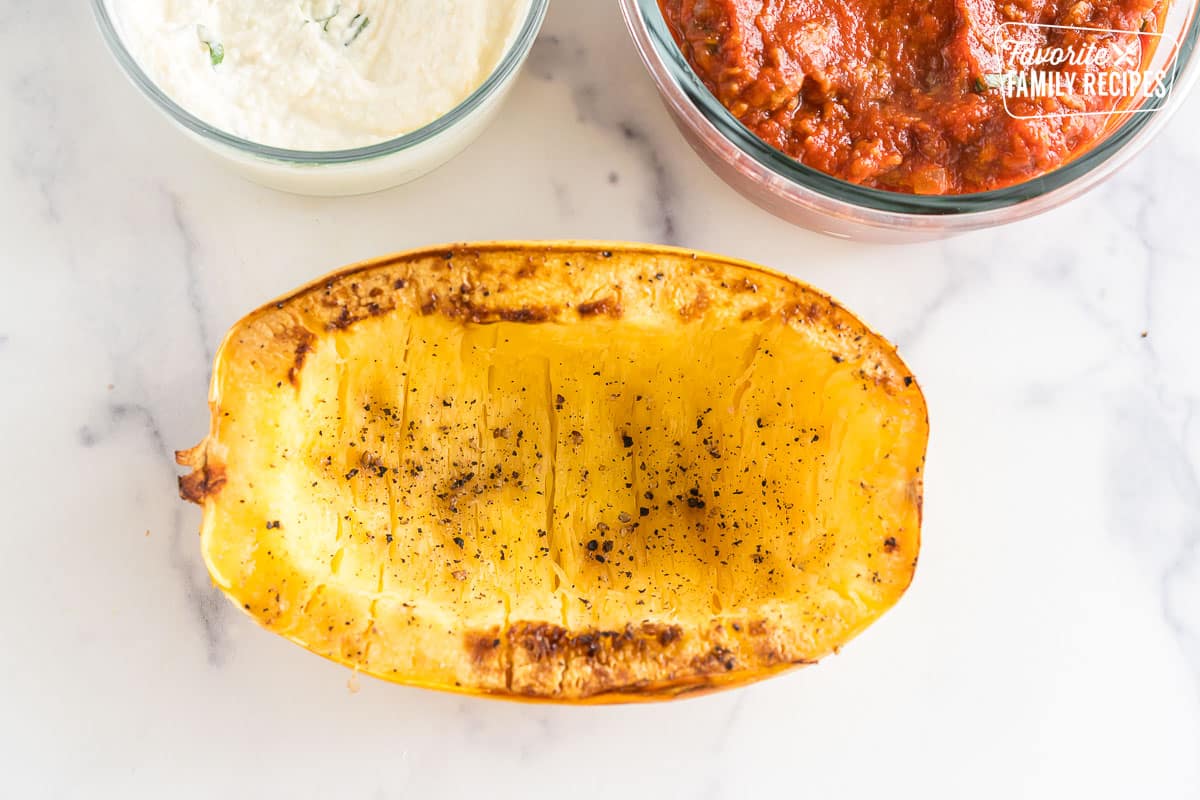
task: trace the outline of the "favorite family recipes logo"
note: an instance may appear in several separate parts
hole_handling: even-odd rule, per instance
[[[1003,70],[985,75],[984,89],[999,92],[1008,115],[1023,119],[1084,115],[1106,115],[1118,113],[1142,113],[1157,108],[1137,108],[1142,102],[1150,99],[1165,100],[1173,82],[1173,59],[1166,65],[1155,66],[1152,56],[1158,47],[1174,48],[1160,33],[1009,22],[1000,26],[998,54]]]

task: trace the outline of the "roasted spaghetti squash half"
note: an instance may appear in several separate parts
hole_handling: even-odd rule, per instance
[[[826,296],[784,275],[724,258],[652,246],[498,243],[410,252],[346,269],[255,311],[231,329],[217,356],[211,385],[211,431],[202,443],[178,456],[192,471],[181,479],[182,495],[203,506],[202,553],[216,585],[259,624],[324,657],[398,683],[483,695],[575,702],[650,700],[746,683],[833,653],[895,603],[911,582],[918,554],[927,417],[922,393],[891,345]]]

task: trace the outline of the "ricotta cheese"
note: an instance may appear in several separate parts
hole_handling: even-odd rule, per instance
[[[114,0],[117,23],[126,46],[158,87],[187,111],[220,130],[257,143],[296,150],[325,151],[365,146],[394,138],[438,119],[464,100],[490,76],[508,50],[528,14],[531,0]]]

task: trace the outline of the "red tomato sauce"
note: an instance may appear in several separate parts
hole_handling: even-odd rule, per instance
[[[684,55],[718,100],[762,140],[805,164],[846,181],[885,190],[934,195],[971,193],[1012,185],[1053,170],[1088,149],[1109,130],[1113,115],[1078,113],[1127,109],[1129,100],[1098,96],[1010,97],[1007,103],[988,77],[1004,73],[1006,66],[997,33],[1005,21],[1065,27],[1061,28],[1002,28],[1037,46],[1114,46],[1115,40],[1141,40],[1141,66],[1148,61],[1158,37],[1086,32],[1083,28],[1138,32],[1159,30],[1167,0],[659,0],[665,18]],[[1096,71],[1095,65],[1062,64],[1052,68],[1065,73]]]

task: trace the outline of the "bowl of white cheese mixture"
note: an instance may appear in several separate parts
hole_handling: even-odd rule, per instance
[[[495,116],[540,30],[549,0],[93,0],[95,15],[108,46],[129,78],[179,129],[254,182],[293,193],[328,196],[363,194],[408,182],[442,165],[472,142]]]

